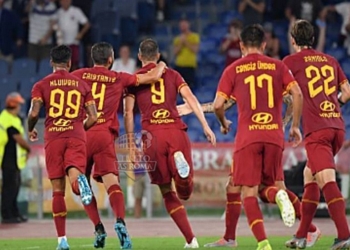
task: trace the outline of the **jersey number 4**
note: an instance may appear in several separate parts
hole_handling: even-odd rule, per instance
[[[55,118],[59,117],[64,115],[67,118],[73,119],[77,117],[78,117],[80,108],[81,100],[81,93],[77,90],[71,90],[67,92],[62,91],[64,90],[59,89],[55,89],[51,91],[50,96],[50,103],[49,116]]]
[[[257,106],[257,99],[256,88],[263,88],[265,82],[267,84],[268,104],[269,109],[274,107],[273,85],[273,79],[271,75],[265,74],[258,75],[260,76],[251,75],[246,78],[245,77],[244,83],[249,85],[251,100],[251,108],[252,110],[256,110]]]
[[[151,94],[152,92],[151,100],[153,104],[161,104],[165,102],[165,92],[164,79],[162,78],[161,77],[158,81],[158,82],[152,84],[151,87]]]
[[[331,84],[335,78],[334,73],[334,68],[328,65],[325,65],[320,68],[316,67],[317,66],[309,65],[305,70],[306,77],[309,79],[308,86],[309,93],[311,98],[313,98],[319,94],[323,91],[328,96],[337,90],[336,86],[330,86],[330,82]],[[323,79],[323,84],[318,86],[315,85],[321,80],[322,77]]]
[[[92,94],[95,101],[97,105],[98,117],[100,117],[102,110],[103,112],[105,98],[106,88],[106,84],[97,84],[99,83],[95,82],[92,85]],[[99,90],[98,92],[98,87],[99,85],[101,86]]]

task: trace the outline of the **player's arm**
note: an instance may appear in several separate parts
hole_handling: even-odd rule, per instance
[[[200,104],[197,99],[193,94],[190,88],[186,85],[186,86],[181,87],[179,91],[185,101],[193,111],[202,125],[204,132],[207,137],[208,141],[210,141],[214,146],[216,143],[216,139],[214,134],[210,128],[206,120],[202,109]]]
[[[98,118],[96,106],[94,101],[89,101],[89,102],[85,104],[85,112],[86,110],[87,117],[84,121],[84,128],[86,131],[90,129],[97,121]]]
[[[292,117],[293,117],[292,123],[290,131],[290,141],[293,141],[293,146],[297,146],[301,143],[302,139],[302,138],[299,127],[300,127],[300,123],[302,110],[303,100],[303,96],[298,84],[295,81],[293,84],[292,82],[288,92],[290,93],[293,99],[293,113]]]
[[[134,114],[133,112],[135,104],[135,100],[134,96],[128,95],[124,97],[124,124],[125,130],[127,134],[130,134],[134,132]]]
[[[339,101],[340,106],[342,106],[350,100],[350,86],[348,81],[344,82],[344,83],[340,85],[340,90],[341,92],[338,98],[338,103]]]
[[[33,141],[37,140],[37,132],[35,129],[35,125],[36,125],[39,118],[39,116],[40,110],[43,105],[43,102],[41,98],[32,98],[31,105],[31,106],[29,110],[27,123],[28,127],[28,132],[29,138],[32,142]]]
[[[180,116],[191,114],[193,111],[190,106],[186,103],[177,106],[177,110],[178,110]],[[204,113],[214,113],[214,109],[213,102],[211,102],[207,103],[201,104],[201,107]],[[232,99],[228,99],[230,100],[225,101],[224,105],[224,109],[225,111],[235,105],[235,101]]]
[[[293,114],[293,100],[291,95],[289,94],[287,94],[283,96],[283,101],[287,106],[286,112],[284,117],[283,120],[283,126],[286,127],[290,122],[292,118]]]
[[[30,153],[30,145],[28,143],[20,133],[15,127],[12,127],[8,128],[8,133],[16,142],[20,147],[27,151],[27,153]]]
[[[137,85],[140,84],[148,84],[153,83],[159,80],[161,77],[166,67],[166,65],[163,61],[159,62],[155,68],[144,74],[137,74]]]

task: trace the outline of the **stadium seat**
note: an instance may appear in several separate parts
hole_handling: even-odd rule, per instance
[[[9,93],[17,91],[18,87],[18,83],[16,78],[14,76],[6,75],[8,76],[4,76],[0,77],[0,89],[1,89],[0,93],[0,97],[1,107],[4,107],[6,97]]]
[[[93,41],[96,42],[101,41],[103,36],[111,34],[116,35],[120,34],[120,18],[118,15],[117,11],[113,10],[107,10],[95,16],[93,20],[92,32],[93,36]]]
[[[333,48],[326,50],[325,53],[332,56],[338,61],[340,61],[345,58],[346,54],[346,50],[343,48]]]
[[[137,7],[139,22],[139,31],[146,32],[152,32],[154,28],[155,18],[155,14],[156,10],[155,9],[155,5],[151,3],[147,2],[139,2]]]
[[[237,11],[225,11],[221,13],[220,16],[221,23],[228,25],[231,21],[236,19],[241,20],[243,20],[243,16]]]
[[[211,63],[218,66],[219,67],[225,64],[225,57],[223,55],[219,54],[218,50],[217,52],[213,52],[208,54],[206,57],[207,62]]]
[[[170,36],[171,34],[171,30],[169,26],[167,25],[157,25],[155,28],[155,33],[154,31],[155,36]]]
[[[210,24],[206,26],[204,30],[204,34],[211,38],[213,38],[217,40],[220,40],[224,38],[227,33],[228,30],[227,25],[219,24]]]
[[[94,0],[92,6],[91,11],[91,15],[92,19],[93,19],[102,13],[108,11],[116,11],[117,9],[116,5],[114,0]]]
[[[19,80],[19,90],[22,96],[26,99],[30,98],[31,96],[31,92],[33,85],[41,79],[41,77],[37,76],[33,76],[31,77],[25,77]]]
[[[218,49],[217,45],[218,45],[216,40],[212,38],[205,38],[207,39],[203,39],[200,41],[199,52],[202,53],[206,53],[210,51],[214,51]]]
[[[12,75],[20,74],[22,76],[31,76],[36,75],[36,69],[37,65],[35,61],[31,59],[23,58],[19,59],[17,59],[13,62],[12,69]]]
[[[3,76],[8,75],[9,71],[9,67],[7,62],[3,60],[0,60],[0,76]]]
[[[38,75],[42,76],[46,76],[51,73],[52,73],[53,70],[51,65],[50,64],[50,59],[44,59],[39,62],[39,68]]]
[[[124,43],[131,45],[135,44],[135,43],[137,39],[138,23],[136,19],[130,18],[121,18],[120,23],[121,42]]]

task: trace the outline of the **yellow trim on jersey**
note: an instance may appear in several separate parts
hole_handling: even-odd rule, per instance
[[[282,94],[282,96],[284,96],[288,95],[288,92],[286,91],[285,90]]]
[[[291,89],[294,85],[298,85],[299,84],[295,81],[290,82],[287,86],[286,91],[288,93],[289,93]]]
[[[139,86],[140,84],[139,75],[136,75],[136,81],[135,86]]]
[[[95,101],[93,100],[91,100],[85,103],[85,107],[92,105],[95,105]]]
[[[181,88],[186,86],[189,84],[185,83],[182,83],[178,88],[178,94],[180,92]]]
[[[339,86],[344,85],[342,84],[348,83],[348,80],[347,79],[343,80],[343,81],[339,83]]]
[[[234,96],[230,95],[230,98],[235,101],[236,101],[236,98]]]
[[[216,94],[223,97],[225,100],[228,100],[229,98],[224,92],[218,91]]]

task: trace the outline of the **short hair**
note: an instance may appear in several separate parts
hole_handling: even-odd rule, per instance
[[[159,50],[157,42],[155,40],[148,38],[150,39],[146,39],[140,43],[139,52],[140,53],[142,58],[149,61],[156,60],[159,52]]]
[[[264,30],[262,26],[258,24],[252,24],[254,25],[249,25],[244,28],[241,33],[241,40],[244,45],[248,47],[255,47],[257,48],[261,47],[261,46],[265,40],[265,34]]]
[[[101,65],[105,65],[108,63],[108,59],[113,56],[113,49],[112,45],[106,42],[100,42],[95,44],[94,44],[91,49],[91,56],[94,64]]]
[[[314,29],[311,23],[306,20],[297,20],[293,26],[291,31],[291,35],[294,39],[297,46],[307,46],[311,47],[314,43]]]
[[[50,57],[52,62],[58,64],[68,63],[71,59],[72,51],[71,53],[71,49],[68,46],[64,45],[60,45],[51,49],[50,53]]]
[[[242,29],[243,24],[242,23],[240,20],[236,19],[232,20],[229,24],[229,27],[232,27],[236,29]]]

